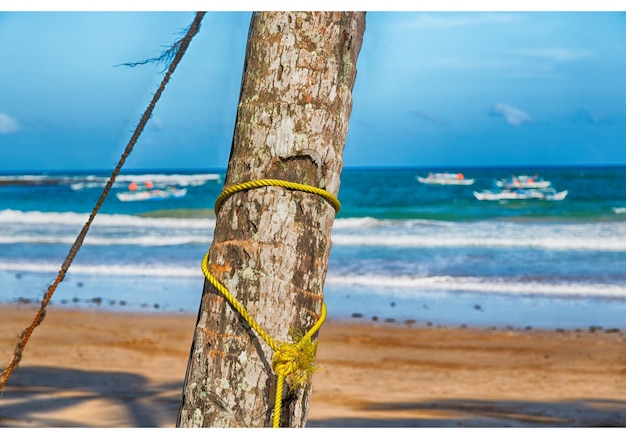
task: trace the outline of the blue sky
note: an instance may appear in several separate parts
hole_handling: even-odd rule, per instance
[[[352,113],[343,166],[421,166],[438,167],[510,165],[626,165],[626,33],[626,13],[609,12],[452,11],[392,12],[368,11],[363,45],[358,61]],[[36,10],[0,12],[0,172],[95,169],[113,169],[162,77],[163,66],[124,67],[119,64],[153,57],[175,40],[192,20],[194,12],[68,12],[60,11],[40,12]],[[206,15],[201,29],[175,73],[145,131],[126,164],[124,169],[226,169],[238,99],[250,12],[213,11]]]

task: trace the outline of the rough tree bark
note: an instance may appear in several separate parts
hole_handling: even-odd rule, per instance
[[[356,63],[365,28],[365,12],[261,12],[252,15],[239,104],[225,187],[257,179],[279,179],[323,188],[336,196],[339,191],[343,152],[352,105],[352,90],[356,75]],[[331,246],[330,234],[335,216],[333,208],[322,196],[271,186],[235,193],[225,200],[218,212],[208,266],[212,274],[224,284],[263,328],[277,340],[291,342],[290,330],[297,327],[304,333],[318,320],[323,301],[323,289]],[[189,359],[177,427],[271,427],[276,379],[271,367],[273,352],[241,318],[213,286],[205,283]],[[311,389],[310,383],[294,391],[285,385],[281,415],[281,427],[301,427],[305,425]]]

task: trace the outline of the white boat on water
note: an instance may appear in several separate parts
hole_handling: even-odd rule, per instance
[[[154,188],[150,189],[132,190],[123,192],[119,192],[115,195],[119,200],[124,202],[133,201],[162,200],[172,198],[180,198],[185,196],[187,192],[187,188],[167,187],[162,188]]]
[[[416,178],[420,183],[438,185],[472,185],[475,181],[475,179],[470,179],[466,178],[462,173],[429,173],[426,177],[418,176]]]
[[[566,190],[558,192],[553,189],[504,189],[499,191],[493,191],[487,190],[480,192],[476,191],[472,192],[476,199],[483,201],[514,200],[536,200],[559,201],[565,199],[569,192]]]
[[[517,175],[509,178],[494,180],[494,183],[496,187],[507,189],[546,189],[552,186],[551,181],[545,180],[538,175],[533,176],[525,175]]]

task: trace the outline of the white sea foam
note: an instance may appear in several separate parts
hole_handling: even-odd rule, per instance
[[[51,177],[46,175],[0,175],[0,181],[11,181],[38,182],[52,179]]]
[[[79,183],[74,183],[70,185],[71,189],[74,190],[78,190],[95,188],[104,187],[105,183],[91,182],[77,182]]]
[[[332,234],[333,246],[404,248],[478,248],[522,248],[564,251],[597,251],[626,252],[626,222],[616,222],[577,224],[521,224],[496,222],[458,223],[422,220],[378,220],[371,218],[347,218],[335,221]],[[87,237],[86,244],[99,245],[123,245],[156,246],[195,243],[205,244],[210,242],[216,219],[204,218],[153,218],[119,214],[100,214],[94,219],[92,233]],[[70,243],[74,241],[76,234],[89,218],[89,213],[22,211],[6,209],[0,211],[0,243]]]
[[[333,234],[333,245],[341,246],[416,248],[472,247],[505,248],[529,248],[561,250],[612,251],[626,251],[626,236],[602,237],[581,237],[569,235],[532,237],[525,236],[494,238],[475,236],[467,236],[469,237],[444,235],[415,236],[411,235],[349,235]]]
[[[116,177],[115,183],[120,184],[127,184],[131,182],[136,182],[141,183],[149,181],[158,184],[173,184],[183,186],[197,186],[202,185],[209,181],[214,181],[221,182],[223,178],[222,174],[218,173],[186,174],[154,174],[123,174]],[[34,183],[59,182],[63,184],[69,184],[73,189],[77,190],[90,187],[104,187],[111,176],[87,175],[4,175],[0,177],[0,181],[32,182]]]
[[[222,175],[215,173],[208,173],[204,174],[193,174],[189,175],[183,174],[127,174],[116,176],[116,183],[121,184],[127,184],[132,182],[139,183],[151,182],[155,184],[162,185],[195,186],[200,186],[210,181],[222,182]],[[70,186],[76,190],[87,188],[100,187],[104,187],[108,181],[109,177],[89,176],[91,177],[82,179],[89,181],[83,186],[80,185],[81,181]]]
[[[368,228],[358,226],[358,221],[345,222],[345,227],[333,227],[333,245],[340,246],[369,247],[415,248],[470,247],[499,248],[529,248],[557,250],[612,251],[626,251],[626,222],[578,223],[516,223],[496,221],[464,222],[448,222],[425,220],[391,220],[379,221],[369,218],[366,223]]]
[[[196,229],[213,229],[215,225],[215,219],[203,218],[153,218],[119,214],[98,214],[92,223],[102,226],[122,226],[143,228],[148,227],[162,227],[187,229],[191,228]],[[0,211],[0,225],[5,224],[32,225],[84,225],[89,217],[89,213],[59,212],[43,212],[37,211],[25,212],[7,209]]]
[[[424,293],[469,293],[540,296],[552,297],[595,298],[626,300],[626,285],[567,282],[569,283],[523,281],[507,278],[458,277],[450,276],[393,276],[355,275],[341,276],[329,274],[325,285],[333,287],[364,287],[369,294],[388,295],[411,298]],[[147,265],[135,264],[113,265],[87,265],[75,264],[71,266],[68,273],[101,276],[109,278],[113,276],[128,277],[193,278],[201,279],[203,275],[199,263],[195,265]],[[23,273],[40,273],[57,274],[60,269],[60,265],[23,262],[0,262],[0,271]]]
[[[381,276],[327,276],[326,285],[358,286],[367,287],[370,293],[387,294],[393,289],[394,295],[411,297],[422,292],[469,292],[518,295],[532,295],[566,297],[593,297],[619,299],[626,299],[626,285],[572,283],[554,283],[522,282],[502,278],[498,279],[467,277],[437,276],[419,277],[397,276],[393,277]]]
[[[193,244],[211,245],[213,238],[212,234],[207,236],[201,235],[170,236],[156,235],[146,235],[131,237],[100,237],[92,235],[88,235],[84,240],[83,245],[110,246],[129,246],[152,247],[169,246]],[[73,244],[77,236],[30,236],[18,235],[0,236],[0,244]]]
[[[72,264],[68,272],[76,274],[87,274],[107,276],[128,276],[171,277],[179,277],[186,278],[203,276],[199,262],[196,267],[166,265],[162,266],[140,265],[127,264],[121,265],[90,265]],[[60,265],[50,264],[44,264],[4,262],[0,262],[0,271],[43,273],[58,273],[60,269]]]
[[[373,228],[379,226],[385,222],[380,220],[369,217],[363,217],[361,218],[347,218],[337,219],[334,221],[333,230],[359,229],[364,229]]]
[[[396,227],[401,226],[411,228],[421,227],[448,228],[455,228],[455,222],[420,219],[399,220],[385,219],[378,219],[371,217],[355,217],[353,218],[339,218],[334,221],[333,230],[368,229],[390,227]]]

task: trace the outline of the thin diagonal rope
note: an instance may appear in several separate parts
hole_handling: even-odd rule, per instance
[[[36,327],[42,323],[45,317],[47,307],[57,287],[63,280],[81,246],[96,215],[107,196],[122,167],[144,129],[153,112],[155,107],[172,75],[187,49],[192,39],[198,32],[205,12],[197,12],[195,17],[186,34],[180,41],[179,48],[170,65],[161,83],[139,122],[120,159],[89,217],[70,249],[55,280],[48,288],[44,295],[39,309],[30,326],[26,328],[19,338],[15,348],[13,357],[9,365],[4,371],[0,384],[0,396],[8,379],[11,374],[18,366],[25,348]]]

